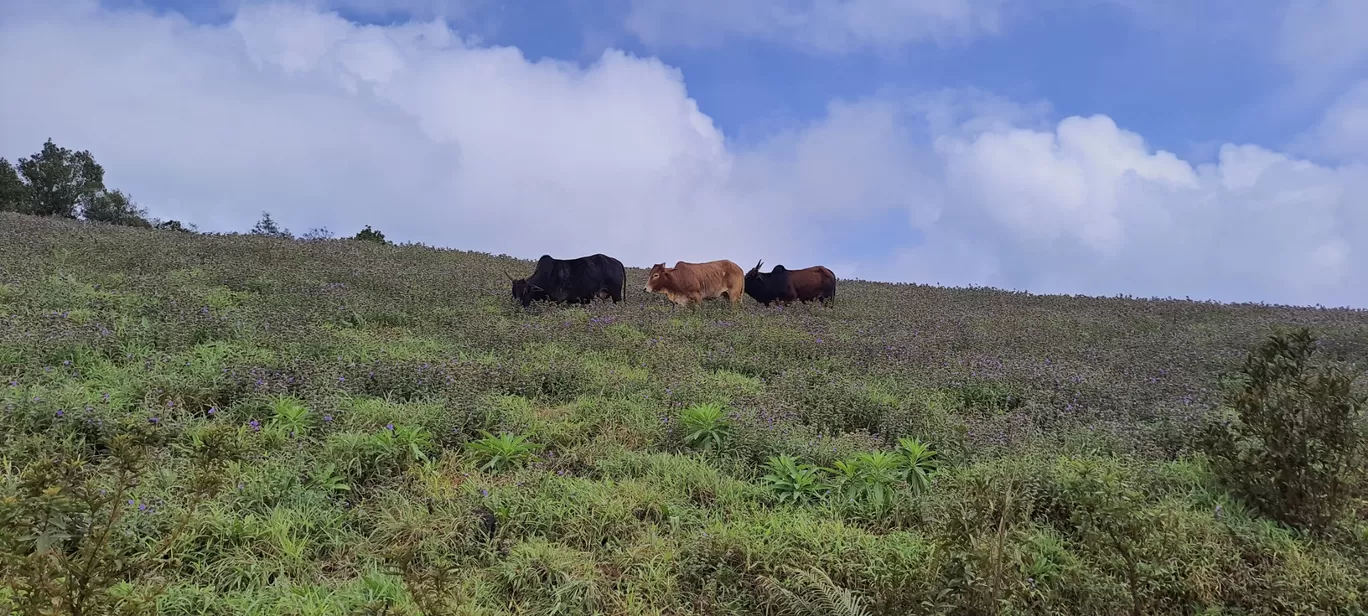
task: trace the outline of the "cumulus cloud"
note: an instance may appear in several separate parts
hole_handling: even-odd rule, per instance
[[[965,245],[976,245],[984,252],[970,266],[982,283],[1048,292],[1180,296],[1236,300],[1363,305],[1368,298],[1362,289],[1368,258],[1360,240],[1368,229],[1368,217],[1358,200],[1368,191],[1368,170],[1359,165],[1330,169],[1255,146],[1223,145],[1216,162],[1194,166],[1170,153],[1150,150],[1139,136],[1116,126],[1108,117],[1066,117],[1051,131],[1008,129],[937,139],[936,149],[943,154],[953,214],[926,230],[932,240],[901,258],[940,263],[939,250],[963,255]],[[924,276],[960,279],[953,266],[924,266]]]
[[[1216,161],[1198,165],[1154,148],[1102,115],[1051,120],[1048,104],[1015,102],[968,90],[911,94],[886,90],[862,100],[832,102],[823,116],[743,147],[729,141],[689,96],[682,73],[658,60],[609,51],[590,66],[525,58],[517,48],[480,45],[435,20],[374,27],[301,5],[246,5],[225,25],[199,25],[172,14],[102,10],[93,3],[67,2],[0,11],[0,59],[7,67],[6,88],[0,91],[0,151],[11,157],[32,153],[48,136],[65,146],[91,150],[107,168],[108,183],[126,190],[155,213],[217,230],[246,230],[264,208],[297,232],[319,224],[348,234],[368,223],[398,239],[535,258],[544,253],[567,257],[605,251],[632,265],[729,258],[741,263],[828,264],[843,277],[998,286],[1044,292],[1189,296],[1229,300],[1368,305],[1368,216],[1359,200],[1368,192],[1368,169],[1351,161],[1331,168],[1251,145],[1224,144]]]
[[[820,53],[840,53],[869,49],[887,51],[909,44],[928,41],[943,45],[965,42],[982,36],[997,34],[1001,29],[1010,0],[781,0],[770,2],[722,0],[697,0],[690,2],[667,0],[633,0],[626,22],[627,30],[649,45],[714,47],[736,37],[769,40]]]

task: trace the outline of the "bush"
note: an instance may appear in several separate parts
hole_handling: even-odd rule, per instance
[[[1229,404],[1239,416],[1227,424],[1211,425],[1204,445],[1220,477],[1248,502],[1273,519],[1298,528],[1321,532],[1330,526],[1349,499],[1361,472],[1359,457],[1364,436],[1358,423],[1365,398],[1351,393],[1354,377],[1339,365],[1312,365],[1317,340],[1303,327],[1288,335],[1276,334],[1248,356],[1241,372],[1244,384],[1230,395]]]

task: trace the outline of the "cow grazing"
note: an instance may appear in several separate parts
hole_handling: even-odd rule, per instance
[[[647,277],[645,288],[647,292],[664,294],[677,305],[684,306],[704,300],[726,296],[732,305],[738,305],[744,292],[744,275],[740,267],[732,261],[724,259],[702,263],[677,262],[673,268],[666,268],[663,262],[653,265]]]
[[[763,273],[759,271],[763,263],[762,259],[745,276],[745,292],[757,301],[767,306],[773,302],[788,304],[795,300],[806,302],[816,300],[826,305],[834,301],[836,286],[836,276],[828,268],[819,265],[797,270],[788,270],[782,265],[776,265],[770,273]]]
[[[544,255],[538,260],[534,273],[526,279],[513,279],[511,275],[506,274],[512,282],[512,295],[525,309],[533,301],[547,300],[559,303],[589,304],[593,298],[611,298],[615,304],[623,299],[626,286],[625,268],[619,260],[602,254],[596,254],[574,259],[563,260]]]

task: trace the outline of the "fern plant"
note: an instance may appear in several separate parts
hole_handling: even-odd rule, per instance
[[[760,576],[759,585],[771,598],[789,613],[810,616],[868,616],[872,613],[867,609],[865,599],[856,593],[838,585],[821,569],[813,567],[803,570],[791,570],[792,579],[800,586],[798,592],[790,591],[771,576]]]

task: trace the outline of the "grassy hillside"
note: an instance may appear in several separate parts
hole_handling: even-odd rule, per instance
[[[504,273],[529,274],[532,262],[463,252],[342,240],[306,243],[254,236],[202,236],[0,215],[0,601],[18,604],[88,577],[108,588],[87,601],[157,606],[165,614],[590,614],[798,614],[815,591],[847,589],[869,614],[958,613],[1360,613],[1368,587],[1368,507],[1331,537],[1313,540],[1261,517],[1219,489],[1192,441],[1223,387],[1221,376],[1278,327],[1309,325],[1330,357],[1368,361],[1368,316],[1362,312],[1067,297],[841,281],[835,308],[709,304],[689,311],[643,293],[644,270],[630,268],[627,301],[575,308],[515,306]],[[899,478],[899,437],[911,437],[935,451],[925,482]],[[808,480],[837,481],[846,470],[859,476],[824,499]],[[58,557],[33,556],[35,543],[69,556],[75,576],[62,577]],[[767,467],[781,453],[830,470]]]

